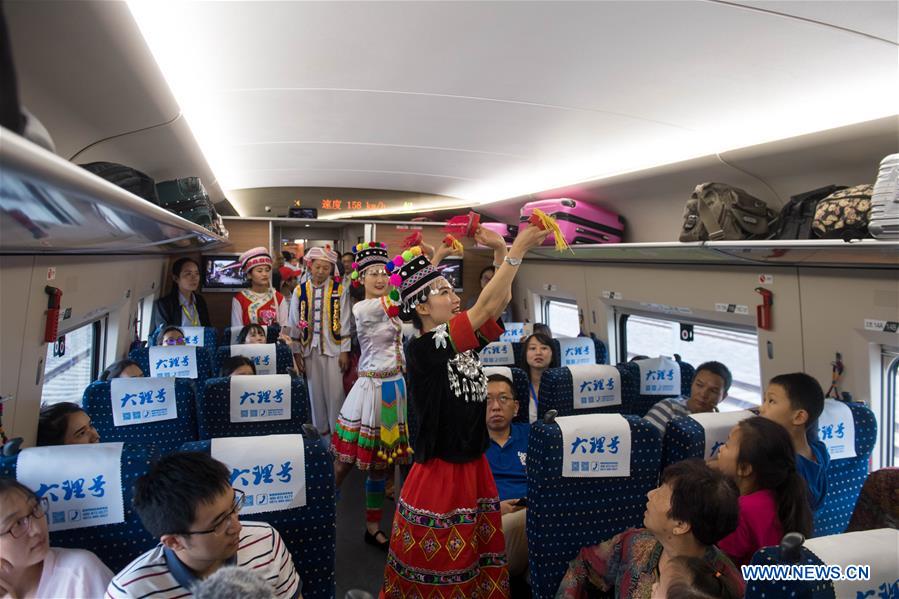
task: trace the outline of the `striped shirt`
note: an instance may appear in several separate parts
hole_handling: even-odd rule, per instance
[[[668,422],[678,417],[691,415],[686,398],[667,398],[658,402],[649,410],[644,418],[657,429],[662,437],[664,437]]]
[[[201,581],[178,559],[175,553],[160,544],[136,559],[113,578],[106,591],[106,599],[176,599],[193,597],[192,587]],[[268,524],[259,522],[243,522],[237,554],[226,564],[249,567],[273,586],[277,597],[289,598],[298,597],[300,593],[300,581],[290,554],[277,531]]]

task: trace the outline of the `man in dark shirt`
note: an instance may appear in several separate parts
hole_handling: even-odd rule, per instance
[[[528,424],[512,422],[520,407],[511,380],[501,374],[488,375],[486,423],[490,440],[486,454],[499,494],[510,576],[520,575],[526,570],[528,561],[527,546],[525,531],[526,509],[520,502],[527,495],[526,472],[525,468],[529,429]]]

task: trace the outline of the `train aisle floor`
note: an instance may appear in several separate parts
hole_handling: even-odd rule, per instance
[[[365,518],[364,474],[354,468],[343,482],[340,499],[337,506],[336,547],[337,554],[336,567],[336,599],[343,599],[347,591],[353,589],[365,590],[377,598],[383,579],[386,553],[364,542]],[[385,498],[381,529],[389,536],[396,507],[395,501]],[[400,489],[398,484],[396,490],[397,497]]]

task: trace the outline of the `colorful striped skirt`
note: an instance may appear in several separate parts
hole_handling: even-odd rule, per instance
[[[411,461],[406,420],[407,412],[406,388],[403,376],[399,374],[384,379],[361,375],[355,382],[340,411],[335,431],[332,436],[331,451],[339,461],[352,464],[363,470],[382,469],[393,463],[405,464]]]
[[[434,458],[422,464],[415,462],[403,486],[393,524],[383,586],[380,595],[381,599],[402,599],[440,597],[447,599],[497,599],[509,597],[509,585],[499,499],[495,483],[485,456],[470,462],[457,464]]]

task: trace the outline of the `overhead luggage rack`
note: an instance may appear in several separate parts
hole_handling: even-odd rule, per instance
[[[170,253],[221,248],[227,244],[227,240],[196,224],[177,216],[102,179],[17,135],[0,127],[0,254],[129,254]]]
[[[818,240],[777,240],[692,242],[688,243],[672,242],[627,243],[572,246],[572,251],[560,252],[548,247],[535,248],[528,253],[531,259],[537,261],[557,261],[601,263],[612,262],[728,265],[811,266],[817,267],[899,269],[899,242],[868,239],[849,242],[822,239]],[[474,251],[487,253],[487,249]]]

